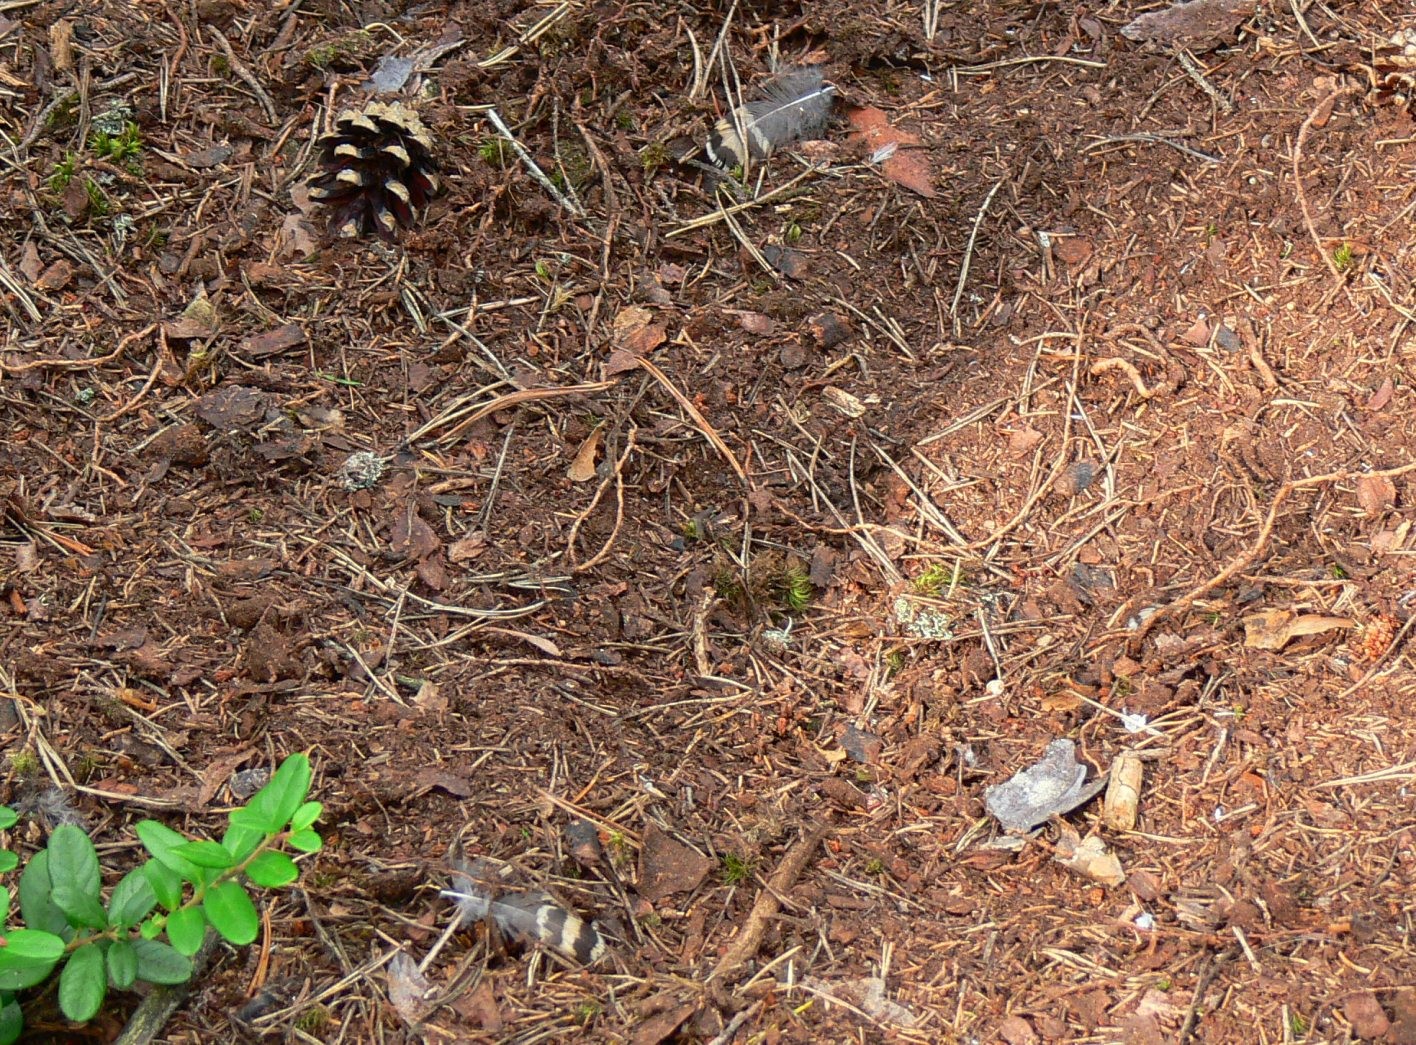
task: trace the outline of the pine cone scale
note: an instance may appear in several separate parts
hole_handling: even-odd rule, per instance
[[[431,136],[416,114],[401,104],[370,103],[363,111],[347,110],[339,114],[331,131],[319,139],[321,169],[309,180],[309,198],[330,207],[329,225],[332,232],[344,237],[356,237],[372,231],[392,240],[399,227],[409,228],[440,188]]]

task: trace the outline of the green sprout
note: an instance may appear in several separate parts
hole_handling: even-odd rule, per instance
[[[721,858],[721,875],[723,883],[728,886],[733,887],[743,884],[752,878],[752,866],[750,861],[730,852]]]
[[[500,169],[507,166],[509,159],[509,149],[505,140],[499,137],[493,136],[483,140],[478,147],[478,154],[481,160],[490,166]]]
[[[913,580],[912,584],[915,591],[922,595],[934,597],[959,583],[962,578],[962,571],[941,563],[932,563]]]
[[[651,173],[668,162],[668,151],[665,145],[659,142],[652,142],[641,150],[640,155],[641,163],[646,173]]]
[[[85,177],[84,182],[84,187],[88,200],[88,208],[91,215],[101,217],[109,213],[111,209],[109,201],[99,184],[92,178]]]
[[[1296,1038],[1300,1038],[1306,1035],[1309,1029],[1310,1024],[1307,1018],[1297,1012],[1289,1013],[1288,1022],[1288,1028],[1292,1036]]]
[[[115,135],[99,130],[92,134],[89,141],[89,148],[98,158],[118,163],[134,158],[140,154],[142,147],[142,140],[138,126],[130,121],[124,124],[120,132]]]
[[[870,859],[866,864],[865,869],[866,873],[873,875],[880,875],[884,873],[885,869],[884,861],[879,857]]]
[[[65,154],[65,158],[54,166],[53,170],[48,180],[48,186],[52,192],[61,193],[67,188],[75,175],[76,165],[74,154],[70,152]]]
[[[793,612],[800,612],[810,604],[815,594],[814,586],[810,582],[808,570],[800,563],[789,564],[783,571],[778,586],[780,599],[785,608]]]
[[[794,221],[788,224],[783,237],[786,244],[793,245],[797,243],[801,240],[803,233],[801,226]]]
[[[1354,254],[1353,249],[1350,244],[1344,242],[1333,251],[1332,258],[1334,264],[1339,272],[1345,271],[1351,267],[1354,259]]]

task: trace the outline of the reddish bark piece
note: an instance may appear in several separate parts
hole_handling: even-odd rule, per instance
[[[261,359],[272,356],[303,345],[307,339],[303,330],[298,324],[288,323],[245,339],[239,344],[239,350],[252,358]]]
[[[868,106],[851,109],[847,115],[853,129],[850,139],[863,143],[871,155],[886,154],[881,161],[882,174],[896,183],[927,198],[934,198],[937,194],[933,186],[932,167],[922,153],[911,148],[923,144],[918,136],[895,127],[881,110]]]
[[[647,900],[655,902],[675,893],[692,891],[702,882],[714,864],[710,858],[673,839],[655,825],[651,824],[646,829],[640,855],[638,873],[638,893]]]

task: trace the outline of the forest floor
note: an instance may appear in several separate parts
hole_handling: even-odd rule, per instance
[[[119,876],[138,860],[132,824],[150,816],[196,835],[221,832],[232,774],[309,751],[326,842],[294,887],[265,894],[258,945],[219,951],[164,1040],[209,1043],[242,1031],[301,1041],[944,1042],[1416,1042],[1416,674],[1412,674],[1416,143],[1399,4],[1211,2],[1208,22],[1122,34],[1140,5],[897,2],[617,3],[0,1],[0,303],[0,690],[8,801],[40,812],[68,803]],[[332,114],[370,101],[374,66],[386,55],[417,59],[399,94],[431,130],[446,189],[397,241],[331,239],[304,186]],[[840,98],[824,140],[788,145],[733,185],[682,159],[738,95],[753,97],[778,65],[820,63]],[[453,852],[482,858],[599,927],[607,954],[587,967],[476,922],[455,927],[447,889]],[[1090,781],[1139,756],[1138,820],[1099,797],[1019,838],[1003,832],[984,794],[1070,739]],[[360,451],[386,465],[363,489],[344,467]],[[44,843],[43,815],[10,834],[21,853]],[[122,1026],[131,994],[97,1022],[100,1041]],[[389,970],[400,950],[423,966],[424,985]],[[30,1025],[62,1027],[36,995]]]

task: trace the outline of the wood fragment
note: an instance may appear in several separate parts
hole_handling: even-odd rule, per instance
[[[829,825],[818,824],[799,840],[787,853],[758,897],[742,929],[734,939],[727,953],[708,977],[708,981],[720,980],[737,971],[754,956],[760,946],[769,923],[780,910],[782,896],[791,889],[813,855],[817,847],[830,831]]]

